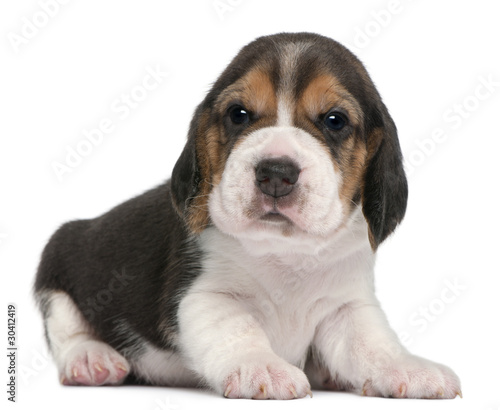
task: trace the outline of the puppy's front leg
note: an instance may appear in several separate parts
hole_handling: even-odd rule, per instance
[[[229,398],[288,399],[303,397],[311,393],[309,383],[304,373],[275,354],[265,333],[258,322],[238,300],[228,294],[212,292],[199,292],[191,291],[182,300],[179,309],[180,344],[189,366],[203,377],[214,390]]]
[[[445,366],[410,354],[400,343],[394,331],[390,328],[386,318],[375,298],[368,298],[347,303],[320,324],[315,340],[315,346],[320,352],[331,374],[352,384],[356,390],[363,395],[404,398],[454,398],[461,393],[459,379],[452,370]]]

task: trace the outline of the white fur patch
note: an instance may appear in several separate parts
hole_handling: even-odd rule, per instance
[[[200,383],[200,378],[186,367],[181,357],[176,353],[169,351],[159,349],[144,340],[143,350],[139,358],[132,362],[132,367],[135,374],[139,375],[143,379],[157,385],[194,387]]]
[[[294,104],[288,96],[284,95],[280,95],[278,98],[277,107],[277,126],[284,127],[288,127],[293,126],[293,122]]]
[[[129,372],[130,368],[126,359],[108,345],[96,339],[89,326],[72,300],[66,293],[58,291],[44,296],[48,303],[48,316],[46,320],[47,333],[52,353],[59,371],[61,383],[69,385],[88,385],[121,384]]]
[[[288,126],[293,126],[293,115],[295,108],[295,100],[291,92],[296,81],[297,74],[298,72],[297,67],[301,54],[311,46],[311,44],[307,42],[299,42],[297,43],[291,43],[279,50],[280,58],[280,81],[278,97],[277,118],[277,126],[283,127]]]

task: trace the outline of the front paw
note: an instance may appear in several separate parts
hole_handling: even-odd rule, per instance
[[[260,354],[247,357],[234,369],[230,373],[226,378],[223,385],[224,396],[229,398],[266,399],[287,399],[302,398],[309,394],[312,397],[309,381],[303,371],[275,355],[269,354]]]
[[[462,396],[460,382],[456,375],[452,370],[445,366],[416,356],[408,355],[401,358],[388,366],[382,366],[374,371],[370,377],[365,381],[361,391],[362,395],[383,397],[406,398],[447,399],[452,399],[457,396]]]

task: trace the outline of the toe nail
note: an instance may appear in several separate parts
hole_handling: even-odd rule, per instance
[[[405,397],[407,389],[407,387],[405,383],[402,383],[399,388],[400,397]]]
[[[298,396],[296,390],[293,386],[289,386],[291,387],[289,389],[292,394],[294,398],[298,398]]]
[[[366,380],[363,385],[361,394],[362,396],[366,396],[367,394],[367,390],[368,386],[371,386],[371,382],[370,380]]]
[[[74,378],[77,378],[78,376],[78,372],[76,368],[74,368],[72,373]]]
[[[97,362],[94,366],[96,369],[97,370],[100,372],[103,372],[103,370],[99,364]]]
[[[313,398],[313,394],[311,390],[309,389],[306,394],[307,395],[308,395],[312,398]]]
[[[461,398],[463,398],[461,390],[460,390],[455,394]]]
[[[443,397],[444,396],[444,392],[443,388],[440,388],[438,391],[438,395],[439,397]]]
[[[262,398],[266,399],[267,397],[267,390],[266,385],[261,385],[259,390],[262,394]]]

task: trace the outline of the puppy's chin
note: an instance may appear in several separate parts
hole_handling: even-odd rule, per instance
[[[269,222],[273,224],[277,224],[278,226],[285,225],[293,226],[293,222],[287,217],[281,213],[279,212],[274,211],[266,213],[260,217],[260,220],[265,222]]]
[[[217,190],[214,190],[209,201],[209,205],[212,222],[222,232],[237,239],[242,243],[249,253],[257,255],[290,253],[299,254],[316,254],[335,238],[345,225],[342,215],[342,210],[338,209],[338,218],[333,218],[331,213],[328,225],[317,218],[304,216],[300,211],[300,207],[290,202],[289,206],[276,205],[272,208],[262,205],[257,199],[253,201],[254,209],[249,209],[245,212],[229,212],[224,207],[224,202],[217,195]]]

